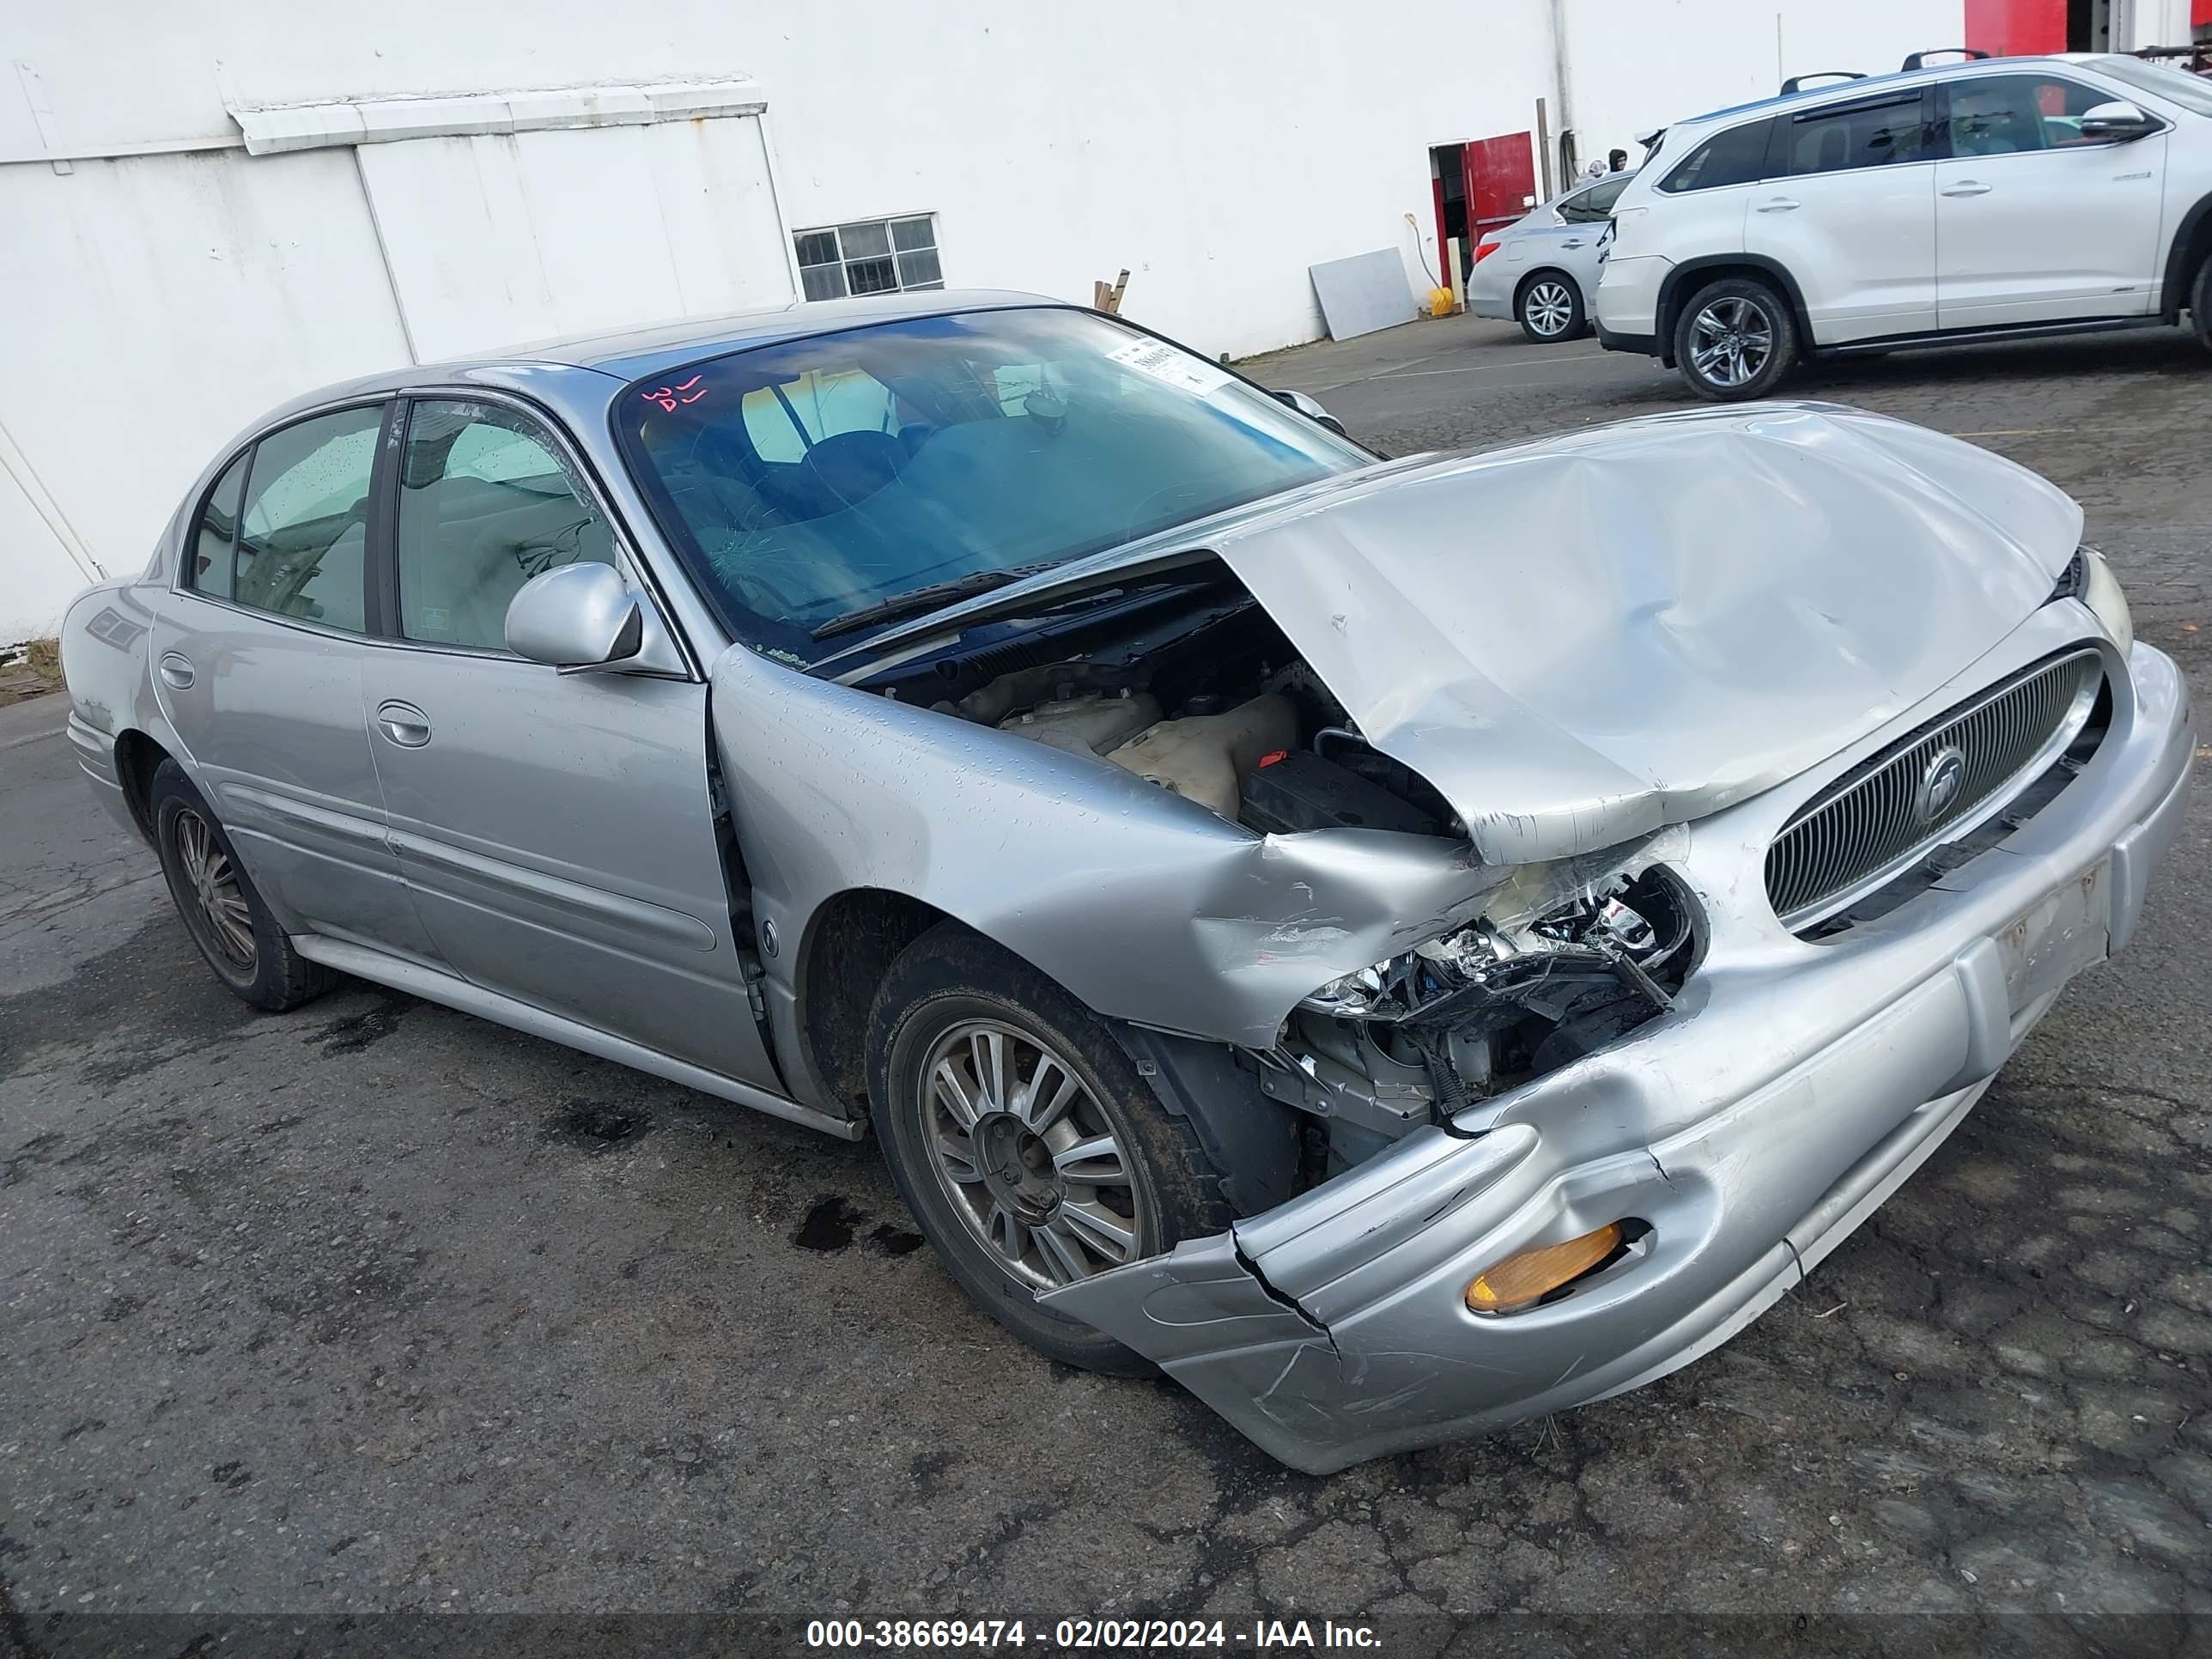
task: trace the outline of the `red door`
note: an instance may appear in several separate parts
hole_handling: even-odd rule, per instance
[[[1469,243],[1479,241],[1484,234],[1514,222],[1530,209],[1535,191],[1532,134],[1523,131],[1471,142],[1464,147],[1463,161]]]

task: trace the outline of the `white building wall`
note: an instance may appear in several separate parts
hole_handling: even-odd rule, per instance
[[[1620,147],[1635,164],[1643,155],[1632,135],[1711,111],[1772,96],[1785,78],[1822,70],[1894,72],[1911,52],[1961,46],[1965,38],[1964,0],[1562,0],[1569,115],[1583,163]]]

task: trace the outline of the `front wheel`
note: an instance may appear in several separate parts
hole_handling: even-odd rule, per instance
[[[1574,283],[1562,275],[1547,271],[1540,274],[1525,283],[1516,302],[1516,316],[1526,336],[1534,342],[1547,343],[1577,337],[1585,327],[1583,301]]]
[[[1149,1361],[1086,1324],[1037,1305],[1038,1295],[1168,1250],[1179,1242],[1224,1230],[1236,1217],[1187,1121],[1167,1114],[1104,1023],[1039,971],[956,924],[940,925],[896,960],[874,1002],[868,1034],[872,1121],[899,1193],[955,1279],[993,1317],[1048,1357],[1087,1369],[1133,1375],[1150,1370]]]
[[[1679,314],[1673,341],[1674,361],[1683,381],[1699,396],[1717,401],[1736,401],[1764,396],[1786,374],[1797,357],[1798,343],[1794,319],[1783,298],[1765,283],[1749,277],[1728,277],[1714,283],[1692,295]]]

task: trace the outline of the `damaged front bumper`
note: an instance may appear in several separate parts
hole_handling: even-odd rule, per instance
[[[1818,945],[1782,932],[1753,872],[1776,826],[1773,805],[1756,799],[1695,824],[1678,868],[1707,907],[1712,945],[1673,1011],[1624,1042],[1412,1135],[1352,1171],[1220,1235],[1054,1292],[1042,1300],[1144,1352],[1280,1461],[1316,1474],[1604,1398],[1658,1378],[1723,1342],[1806,1276],[1944,1140],[2070,975],[2119,947],[2134,930],[2149,872],[2180,823],[2194,744],[2185,685],[2168,658],[2136,646],[2124,708],[2080,778],[2007,839],[1888,915]],[[1505,1257],[1623,1220],[1645,1223],[1632,1249],[1559,1298],[1504,1316],[1468,1311],[1468,1282]]]

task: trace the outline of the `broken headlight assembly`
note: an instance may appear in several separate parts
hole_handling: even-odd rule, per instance
[[[1572,872],[1535,868],[1501,889],[1484,916],[1385,961],[1329,981],[1298,1004],[1274,1058],[1281,1072],[1303,1073],[1303,1089],[1270,1086],[1268,1091],[1332,1120],[1332,1152],[1348,1163],[1372,1154],[1371,1134],[1389,1139],[1597,1050],[1668,1011],[1698,956],[1697,909],[1683,883],[1662,864],[1562,889]]]
[[[2083,544],[2078,550],[2054,589],[2054,598],[2078,598],[2096,617],[2116,644],[2123,659],[2130,653],[2133,639],[2131,614],[2124,590],[2106,558],[2096,550]]]

